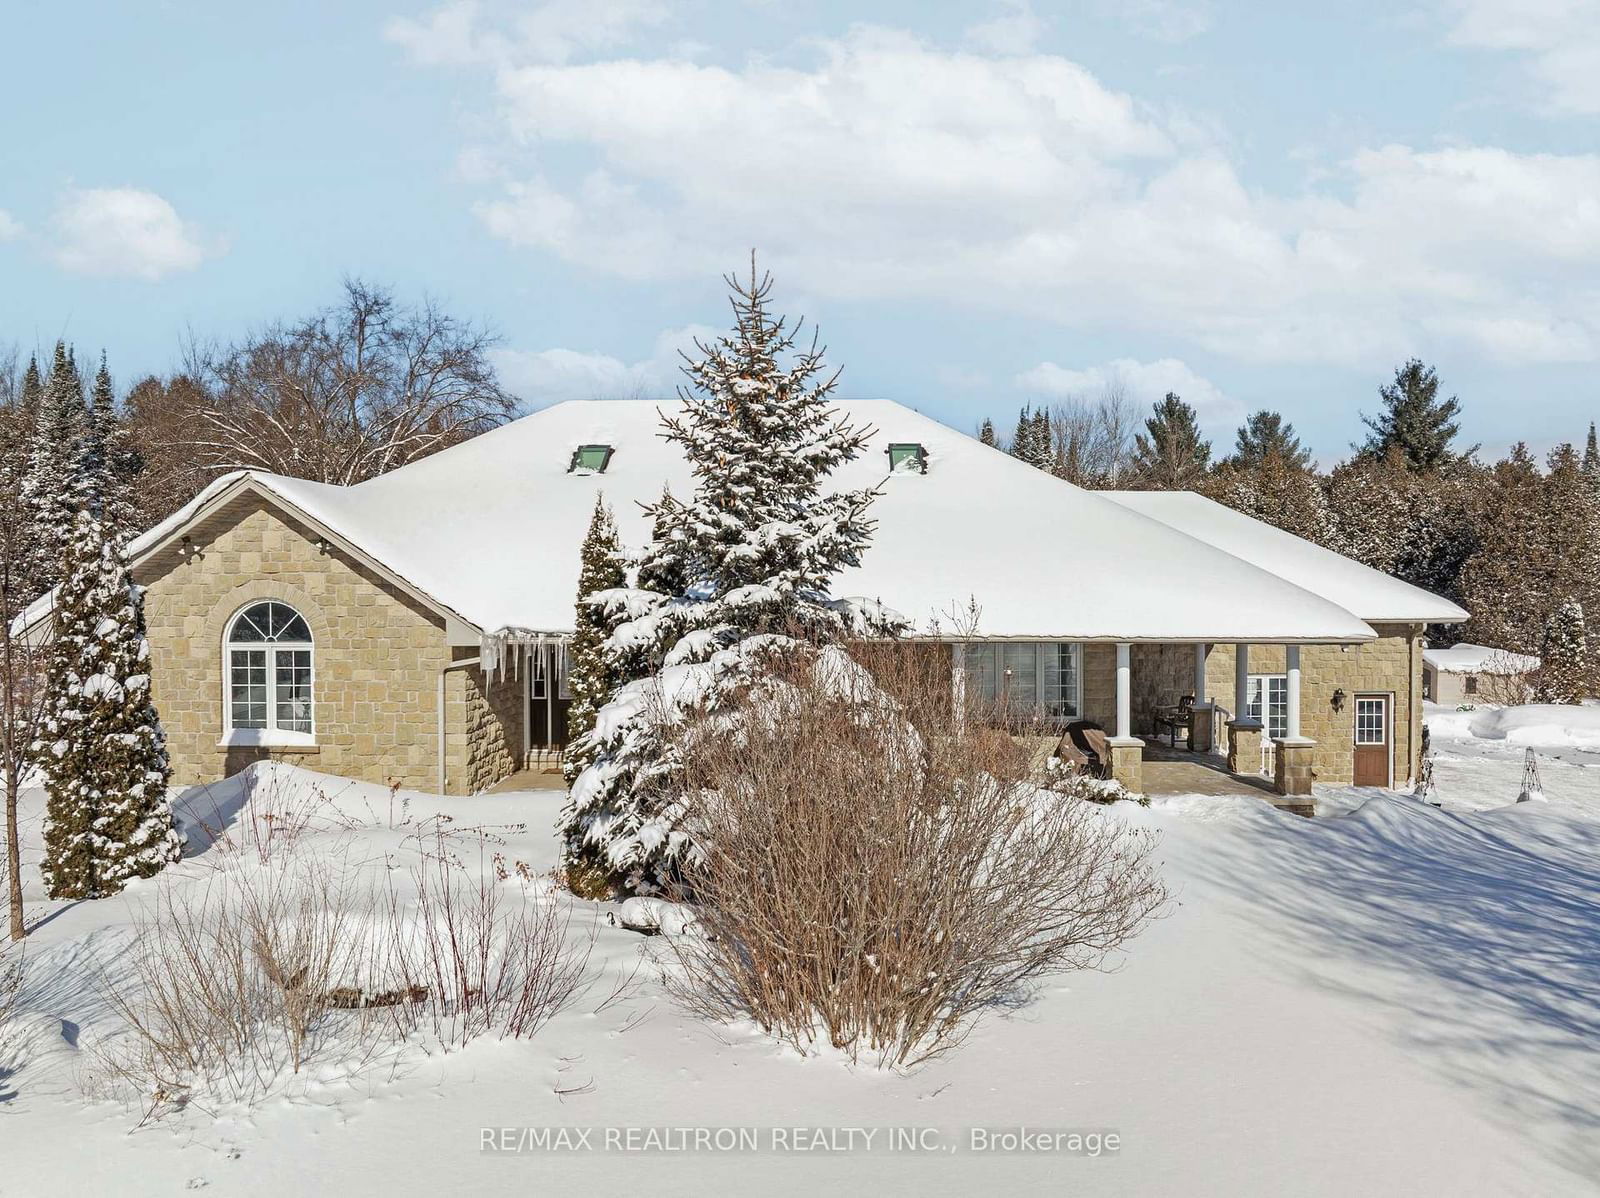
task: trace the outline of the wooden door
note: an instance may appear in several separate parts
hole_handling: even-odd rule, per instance
[[[1388,787],[1390,783],[1389,770],[1391,738],[1391,698],[1386,694],[1357,694],[1354,699],[1354,719],[1355,725],[1353,779],[1356,786]]]

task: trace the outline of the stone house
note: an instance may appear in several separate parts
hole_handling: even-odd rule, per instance
[[[661,438],[659,405],[635,400],[561,403],[379,478],[344,488],[251,471],[224,476],[130,546],[136,578],[144,588],[157,699],[179,783],[214,781],[265,755],[285,757],[322,772],[454,794],[474,793],[558,750],[565,738],[565,645],[572,629],[580,546],[597,495],[613,508],[625,541],[637,546],[649,533],[641,505],[693,487],[680,453]],[[875,536],[862,564],[839,577],[835,593],[880,601],[908,617],[916,639],[949,654],[953,693],[972,708],[997,703],[1052,727],[1088,718],[1109,731],[1113,772],[1138,790],[1146,743],[1164,709],[1193,697],[1192,750],[1247,777],[1268,775],[1281,793],[1305,793],[1313,780],[1402,786],[1418,769],[1423,625],[1466,619],[1455,605],[1189,493],[1085,492],[891,401],[841,401],[844,417],[873,430],[867,452],[836,475],[839,487],[878,486]]]

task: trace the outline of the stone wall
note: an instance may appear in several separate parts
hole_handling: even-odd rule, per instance
[[[1317,742],[1312,761],[1316,782],[1350,783],[1353,771],[1354,727],[1354,696],[1358,693],[1388,693],[1393,695],[1394,785],[1402,786],[1415,776],[1420,759],[1422,638],[1420,625],[1374,625],[1379,640],[1354,646],[1304,646],[1301,650],[1301,734]],[[1234,706],[1234,647],[1230,644],[1213,645],[1207,660],[1208,692],[1215,701],[1230,709]],[[1283,646],[1250,645],[1249,672],[1253,674],[1283,673],[1286,667]],[[1332,699],[1336,689],[1345,692],[1342,710],[1334,711]]]
[[[503,673],[491,679],[476,668],[470,667],[462,671],[465,684],[466,708],[465,731],[468,751],[465,791],[472,794],[493,784],[526,764],[523,743],[523,687],[527,685],[526,675],[521,671]]]
[[[442,618],[336,547],[318,548],[318,536],[257,497],[246,495],[220,509],[189,534],[195,552],[186,554],[174,543],[139,566],[152,651],[152,689],[168,738],[176,783],[189,784],[218,780],[265,756],[281,757],[331,774],[434,791],[438,784],[438,691],[440,672],[453,658]],[[279,599],[305,615],[313,634],[314,745],[270,748],[224,745],[223,641],[227,624],[241,608],[258,599]],[[508,722],[503,683],[486,689],[475,665],[446,673],[446,767],[449,793],[467,793],[509,770],[510,745],[521,745],[520,711]],[[469,728],[474,691],[480,710]]]

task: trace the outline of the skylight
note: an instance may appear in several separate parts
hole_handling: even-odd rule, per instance
[[[573,453],[568,472],[581,471],[588,473],[604,473],[613,454],[613,446],[604,444],[592,444],[579,446]]]
[[[925,447],[919,443],[890,443],[886,449],[889,459],[890,472],[895,472],[903,470],[927,473],[927,460]]]

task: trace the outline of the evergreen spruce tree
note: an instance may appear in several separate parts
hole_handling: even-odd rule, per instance
[[[979,439],[981,443],[992,448],[997,446],[996,436],[993,424],[989,418],[985,416],[980,428]]]
[[[1583,608],[1579,602],[1570,599],[1561,603],[1552,614],[1546,626],[1540,650],[1541,662],[1535,689],[1536,701],[1544,703],[1577,704],[1582,702],[1590,682],[1587,640]]]
[[[1020,409],[1017,423],[1012,439],[1009,452],[1015,457],[1030,464],[1037,464],[1038,454],[1035,442],[1036,425],[1029,407],[1025,405]]]
[[[1461,455],[1451,447],[1459,430],[1457,419],[1461,406],[1456,396],[1441,400],[1438,395],[1439,381],[1435,370],[1412,358],[1396,370],[1394,380],[1379,390],[1383,408],[1376,416],[1361,416],[1369,431],[1369,438],[1360,448],[1361,456],[1383,457],[1397,448],[1412,471],[1437,470],[1451,465],[1474,450]]]
[[[1182,490],[1194,488],[1203,482],[1209,464],[1211,447],[1199,434],[1196,410],[1174,393],[1169,391],[1163,400],[1154,406],[1153,413],[1145,422],[1146,432],[1135,435],[1135,448],[1130,470],[1135,488],[1149,490]]]
[[[30,568],[31,581],[40,592],[61,582],[69,544],[73,537],[73,519],[84,498],[83,461],[88,414],[76,365],[64,343],[57,342],[52,366],[38,401],[36,422],[23,498],[35,536],[36,554]]]
[[[112,382],[103,353],[85,415],[79,462],[78,490],[84,504],[97,505],[97,513],[108,528],[124,535],[131,534],[134,515],[132,486],[139,467],[137,454],[130,449],[124,426],[116,410]]]
[[[563,773],[569,786],[592,760],[587,734],[593,729],[597,710],[606,703],[620,682],[603,649],[613,627],[605,601],[608,592],[625,587],[628,582],[615,521],[602,496],[598,496],[582,547],[574,633],[568,653],[571,701],[567,719],[569,746],[563,765]]]
[[[1042,407],[1033,414],[1033,427],[1032,440],[1034,456],[1032,464],[1047,471],[1055,472],[1057,465],[1057,457],[1053,443],[1053,437],[1048,410]]]
[[[1292,424],[1285,421],[1280,413],[1263,409],[1249,415],[1246,424],[1238,429],[1232,462],[1243,467],[1252,468],[1260,466],[1269,453],[1276,453],[1286,466],[1304,470],[1311,467],[1311,452],[1302,446]]]
[[[117,893],[129,879],[153,876],[182,853],[167,794],[170,773],[163,734],[150,692],[150,667],[141,596],[132,579],[120,536],[112,534],[90,507],[77,513],[54,611],[55,635],[47,668],[48,708],[34,752],[47,795],[42,871],[50,896],[57,898],[95,898]]]
[[[569,865],[587,855],[604,861],[618,890],[652,892],[671,882],[677,863],[694,848],[678,822],[681,812],[673,790],[675,768],[661,727],[687,709],[714,710],[720,698],[759,672],[762,654],[804,641],[823,643],[849,635],[881,635],[898,630],[895,618],[865,605],[831,599],[828,586],[838,570],[858,563],[873,527],[866,514],[875,491],[823,492],[829,474],[860,453],[870,432],[844,423],[827,404],[838,376],[825,374],[821,348],[796,349],[795,334],[769,312],[770,276],[757,277],[753,268],[748,284],[729,277],[736,331],[707,346],[684,369],[689,382],[677,412],[663,416],[666,438],[682,448],[697,484],[692,499],[657,506],[655,542],[640,561],[634,588],[611,592],[611,610],[622,618],[606,643],[607,655],[651,672],[616,691],[580,751],[595,757],[572,786],[561,829]]]

